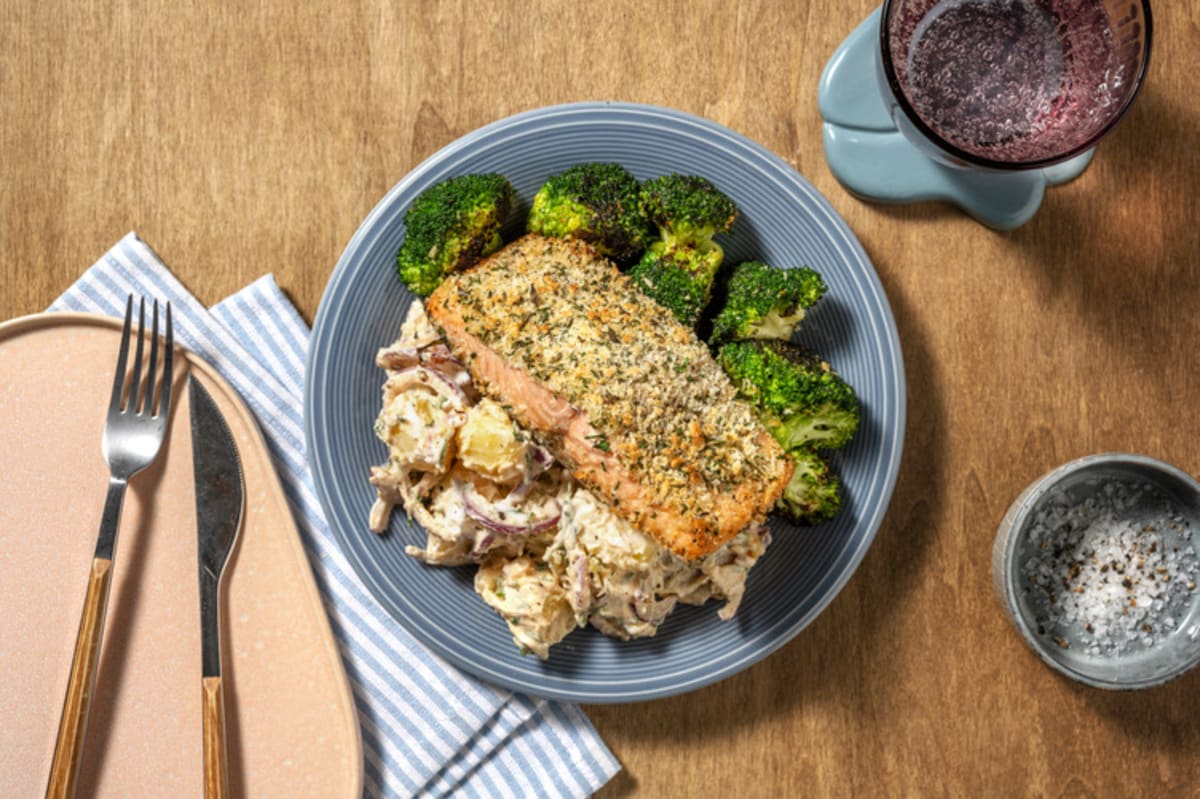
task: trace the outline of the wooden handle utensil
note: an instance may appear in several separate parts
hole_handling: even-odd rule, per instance
[[[203,677],[203,758],[204,796],[208,799],[225,799],[229,796],[225,741],[225,718],[221,677]]]
[[[95,678],[112,573],[112,560],[98,557],[93,560],[75,647],[46,795],[47,799],[69,799],[75,795],[86,728],[95,686]]]

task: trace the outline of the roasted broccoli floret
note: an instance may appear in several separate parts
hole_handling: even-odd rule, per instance
[[[711,291],[712,275],[707,264],[697,251],[690,249],[663,249],[653,245],[629,271],[629,276],[640,289],[659,304],[671,311],[679,322],[688,327],[695,327],[709,302]]]
[[[735,203],[705,178],[697,176],[671,174],[648,180],[642,185],[640,195],[643,214],[657,228],[662,246],[669,248],[693,248],[712,255],[719,267],[723,255],[722,248],[712,239],[716,234],[729,232],[739,212]]]
[[[751,405],[760,421],[784,449],[794,464],[793,475],[776,506],[777,510],[798,523],[813,524],[832,518],[840,511],[842,500],[840,481],[825,459],[822,450],[841,448],[852,438],[858,428],[860,412],[855,392],[820,355],[792,343],[778,340],[730,341],[719,348],[717,357],[739,393]]]
[[[622,264],[629,264],[641,254],[649,242],[651,231],[639,205],[639,183],[631,173],[617,163],[591,162],[577,165],[549,178],[535,195],[527,221],[528,231],[556,238],[577,238],[588,242],[603,254]]]
[[[811,525],[833,518],[841,510],[842,500],[840,480],[823,457],[819,453],[809,450],[797,450],[789,454],[794,464],[793,474],[776,506],[776,510],[797,523]]]
[[[857,431],[860,415],[856,393],[821,356],[792,343],[775,340],[751,340],[726,343],[718,351],[718,359],[740,395],[754,408],[758,418],[786,451],[832,449],[844,446]]]
[[[495,173],[455,176],[433,185],[417,196],[405,214],[405,237],[397,256],[397,268],[400,279],[416,294],[427,297],[450,272],[466,268],[503,246],[501,229],[512,207],[514,190],[505,176]]]
[[[713,237],[730,229],[738,212],[734,203],[705,178],[673,174],[645,181],[641,191],[641,207],[646,217],[659,231],[639,262],[630,271],[630,275],[645,293],[672,311],[681,324],[695,328],[710,299],[713,281],[724,257],[723,250]]]
[[[726,285],[727,297],[722,308],[713,321],[712,342],[716,344],[735,339],[789,339],[806,313],[826,293],[826,285],[820,274],[808,267],[789,269],[776,268],[761,262],[749,261],[736,265]]]

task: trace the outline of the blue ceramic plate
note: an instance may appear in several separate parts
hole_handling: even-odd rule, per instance
[[[790,641],[826,607],[854,572],[878,530],[897,477],[905,423],[905,389],[901,354],[893,316],[874,269],[853,234],[819,193],[780,158],[731,130],[685,113],[647,106],[611,103],[586,103],[539,109],[496,122],[455,141],[418,166],[387,194],[364,221],[345,250],[326,288],[314,327],[307,371],[306,404],[307,443],[321,502],[351,564],[378,601],[416,637],[457,666],[488,681],[522,692],[586,703],[639,701],[690,691],[741,671]],[[397,512],[386,535],[375,535],[366,526],[375,491],[366,481],[370,466],[386,461],[386,447],[372,434],[384,374],[373,364],[376,350],[394,340],[413,296],[397,280],[393,262],[404,235],[403,214],[425,187],[462,173],[499,171],[509,177],[521,197],[520,217],[546,177],[584,161],[619,161],[640,179],[671,172],[705,175],[735,200],[742,212],[732,232],[721,240],[733,261],[755,258],[782,266],[810,265],[825,276],[830,292],[804,322],[802,340],[823,353],[860,393],[864,418],[857,437],[834,460],[846,490],[845,508],[835,521],[807,530],[774,521],[774,541],[749,578],[745,601],[734,620],[719,621],[716,604],[677,609],[654,638],[619,643],[589,629],[576,631],[554,648],[548,662],[518,652],[502,620],[472,591],[473,568],[427,568],[404,554],[404,545],[424,542],[423,532]]]

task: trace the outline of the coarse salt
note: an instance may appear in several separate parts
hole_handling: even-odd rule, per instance
[[[1192,602],[1200,566],[1189,523],[1162,492],[1148,484],[1110,480],[1087,482],[1090,493],[1079,501],[1061,490],[1045,498],[1037,509],[1027,534],[1024,562],[1024,589],[1035,612],[1037,633],[1068,649],[1074,641],[1092,655],[1109,656],[1155,647],[1178,626]]]

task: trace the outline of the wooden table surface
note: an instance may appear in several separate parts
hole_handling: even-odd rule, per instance
[[[824,63],[842,38],[876,5],[865,0],[673,3],[301,3],[72,3],[11,1],[0,5],[0,240],[3,251],[0,319],[40,311],[123,234],[135,229],[203,301],[212,303],[270,271],[311,323],[339,252],[376,202],[420,160],[479,125],[537,106],[588,99],[628,100],[673,107],[720,122],[779,153],[824,194],[859,237],[880,275],[898,322],[908,380],[908,428],[902,468],[889,513],[858,572],[823,615],[781,651],[731,679],[684,696],[642,704],[586,708],[625,770],[601,792],[602,797],[741,796],[1200,796],[1200,670],[1159,689],[1127,694],[1086,689],[1056,677],[1029,652],[1002,616],[990,585],[989,548],[1005,507],[1030,480],[1069,458],[1104,450],[1139,451],[1200,475],[1200,441],[1192,431],[1200,404],[1200,217],[1199,2],[1156,2],[1152,69],[1140,98],[1080,180],[1049,192],[1035,220],[1013,233],[994,233],[944,206],[882,207],[854,200],[834,180],[823,158],[815,88]]]

